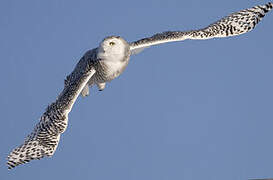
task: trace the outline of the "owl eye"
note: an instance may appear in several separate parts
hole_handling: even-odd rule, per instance
[[[110,42],[109,45],[112,46],[116,44],[114,42]]]

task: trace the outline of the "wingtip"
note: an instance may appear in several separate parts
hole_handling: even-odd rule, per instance
[[[14,168],[15,166],[16,168],[16,164],[11,161],[8,159],[8,161],[6,163],[8,170],[10,170]]]
[[[9,170],[10,170],[15,167],[10,161],[10,153],[6,158],[6,165],[8,169]]]
[[[272,10],[273,6],[273,3],[271,2],[269,2],[266,4],[265,5],[268,11]]]

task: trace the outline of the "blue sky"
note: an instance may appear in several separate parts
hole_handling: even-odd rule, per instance
[[[89,98],[79,98],[69,116],[69,124],[53,157],[31,162],[8,171],[5,165],[6,157],[11,150],[22,143],[26,135],[30,133],[48,104],[53,102],[63,87],[63,79],[70,73],[81,56],[89,49],[95,48],[105,36],[120,35],[128,41],[134,41],[161,31],[174,30],[188,30],[201,28],[233,12],[267,2],[263,1],[234,0],[226,1],[221,0],[191,1],[187,0],[149,1],[145,0],[131,1],[51,1],[38,1],[34,0],[22,1],[5,0],[0,2],[0,57],[1,99],[0,103],[1,113],[0,139],[1,143],[0,154],[0,180],[35,179],[39,180],[58,179],[135,180],[176,180],[187,179],[232,180],[273,177],[273,145],[272,138],[273,116],[273,87],[272,83],[273,69],[272,43],[273,19],[272,12],[268,14],[255,30],[242,36],[202,41],[188,41],[165,44],[147,49],[140,54],[132,57],[127,69],[119,78],[112,81],[102,93],[93,87]]]

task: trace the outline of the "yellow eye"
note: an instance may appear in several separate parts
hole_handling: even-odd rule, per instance
[[[108,44],[112,46],[116,44],[114,42],[110,42],[110,43]]]

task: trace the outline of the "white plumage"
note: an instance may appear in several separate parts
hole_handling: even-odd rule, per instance
[[[251,8],[239,11],[240,12],[233,13],[208,26],[205,28],[197,30],[188,31],[182,32],[184,31],[169,31],[161,33],[156,34],[151,37],[142,39],[134,42],[130,44],[130,48],[133,53],[137,53],[141,51],[145,48],[151,46],[164,43],[176,41],[182,41],[188,39],[194,39],[203,40],[207,39],[224,37],[240,35],[250,31],[260,22],[267,12],[269,12],[272,8],[273,4],[270,2],[266,4],[261,6],[255,6]]]
[[[185,32],[181,31],[170,31],[156,34],[148,38],[145,38],[128,44],[123,38],[116,36],[106,37],[101,43],[99,47],[88,51],[85,54],[80,60],[71,74],[66,78],[64,88],[58,97],[56,101],[49,106],[41,117],[39,122],[35,127],[32,133],[25,139],[24,143],[16,148],[9,154],[7,164],[9,169],[21,164],[28,162],[31,160],[43,158],[45,156],[52,156],[56,149],[61,135],[66,129],[68,122],[68,115],[71,110],[73,105],[80,93],[84,96],[89,95],[89,86],[97,85],[101,91],[105,88],[106,82],[111,81],[122,73],[128,64],[131,53],[132,54],[138,53],[147,47],[163,43],[175,41],[181,41],[187,39],[207,39],[221,37],[236,36],[251,31],[264,16],[269,11],[272,9],[273,4],[270,2],[262,6],[256,6],[252,8],[240,11],[227,16],[203,29]]]

